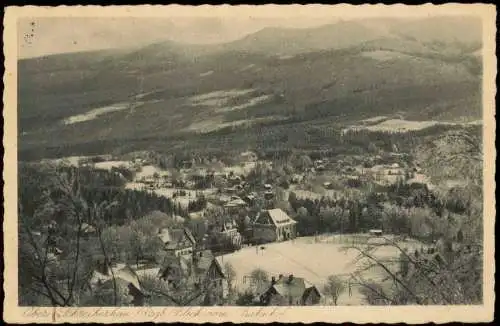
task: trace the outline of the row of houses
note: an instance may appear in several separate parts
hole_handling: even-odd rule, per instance
[[[171,227],[169,228],[160,228],[155,238],[161,243],[161,250],[164,254],[161,261],[157,260],[153,263],[144,261],[139,264],[130,264],[126,262],[113,261],[98,260],[92,275],[89,286],[94,291],[108,291],[110,296],[117,286],[120,293],[127,293],[130,298],[128,305],[137,306],[145,305],[152,294],[149,289],[145,288],[141,280],[145,278],[153,279],[162,284],[162,289],[174,293],[181,286],[201,295],[209,293],[212,299],[211,304],[224,304],[227,298],[229,290],[228,280],[220,260],[214,254],[210,248],[198,243],[189,229],[182,227]],[[256,304],[262,305],[315,304],[318,293],[301,278],[284,278],[280,276],[265,284],[261,284],[258,290],[257,300]],[[260,243],[290,240],[296,237],[296,222],[280,209],[263,210],[252,223],[252,234],[256,241]],[[219,237],[226,237],[235,241],[242,241],[235,221],[226,221],[216,231]],[[86,224],[83,228],[90,238],[95,231],[95,228]],[[55,259],[59,253],[54,252]]]
[[[244,230],[245,234],[243,235],[248,243],[260,244],[265,243],[284,241],[290,240],[296,238],[297,234],[296,227],[297,222],[280,209],[268,209],[260,212],[253,220],[249,217],[249,228]],[[234,244],[241,244],[243,241],[242,236],[238,231],[238,227],[234,220],[230,218],[216,225],[219,226],[217,230],[220,237],[226,237],[232,239]]]
[[[118,285],[126,290],[132,298],[130,302],[131,305],[143,305],[148,294],[141,284],[140,277],[152,277],[164,283],[164,289],[175,291],[180,285],[200,291],[205,290],[210,292],[214,304],[222,304],[228,296],[228,279],[220,262],[211,250],[199,245],[194,237],[187,228],[166,228],[159,230],[157,237],[162,244],[162,249],[165,253],[163,261],[159,264],[150,268],[132,267],[123,263],[117,264],[110,268],[102,262],[93,274],[92,281],[92,287],[107,288],[112,286],[113,276]],[[295,304],[316,303],[316,291],[312,291],[301,278],[287,279],[281,277],[276,280],[272,280],[271,284],[266,284],[258,290],[260,303],[272,305],[278,303],[287,304],[291,301]],[[296,234],[295,226],[296,222],[280,209],[262,211],[253,224],[254,235],[259,242],[267,242],[282,241],[294,238]],[[221,235],[234,239],[240,238],[235,223],[224,223],[220,231]]]
[[[163,291],[175,297],[180,286],[193,293],[200,293],[200,296],[211,294],[212,300],[211,305],[222,304],[227,295],[227,279],[222,268],[210,250],[200,250],[194,237],[187,228],[165,228],[159,230],[156,238],[162,243],[163,259],[159,263],[151,264],[129,265],[125,263],[115,263],[110,266],[103,261],[98,263],[91,280],[91,286],[96,290],[110,288],[114,286],[119,286],[121,291],[125,291],[131,298],[129,305],[142,306],[147,302],[147,298],[155,294],[149,289],[145,289],[140,280],[147,278],[157,281]]]

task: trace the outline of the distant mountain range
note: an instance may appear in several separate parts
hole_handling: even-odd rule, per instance
[[[245,126],[287,120],[306,122],[321,118],[346,121],[380,115],[399,114],[408,119],[425,120],[467,121],[481,119],[482,34],[480,20],[464,17],[438,17],[418,20],[376,19],[345,21],[310,29],[267,28],[231,43],[208,45],[195,45],[166,41],[135,49],[121,49],[65,54],[20,60],[18,64],[19,83],[18,87],[20,152],[60,147],[69,148],[101,141],[131,141],[152,137],[159,138],[192,133],[209,133],[230,125]]]

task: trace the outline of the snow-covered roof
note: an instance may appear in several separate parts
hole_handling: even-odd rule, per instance
[[[195,245],[196,242],[190,231],[185,228],[181,229],[170,229],[166,228],[161,230],[158,236],[161,240],[167,247],[171,249],[175,249],[183,247]]]
[[[256,220],[256,223],[260,223],[267,224],[265,220],[265,216],[268,216],[270,220],[266,221],[278,226],[279,225],[289,224],[293,224],[297,223],[297,222],[288,216],[283,210],[279,209],[270,209],[272,210],[268,210],[261,213]]]
[[[142,288],[139,282],[138,276],[135,272],[130,266],[124,264],[120,264],[115,267],[112,267],[112,274],[111,272],[107,275],[101,273],[95,270],[91,279],[91,283],[104,283],[112,280],[114,274],[115,279],[122,280],[133,285],[137,290],[142,291]]]
[[[229,201],[226,205],[225,203],[225,207],[234,207],[245,206],[246,204],[246,202],[239,198]]]

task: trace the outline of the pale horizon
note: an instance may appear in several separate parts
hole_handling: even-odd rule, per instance
[[[156,42],[169,41],[190,44],[217,44],[226,43],[237,40],[263,29],[271,27],[282,28],[295,28],[300,29],[317,27],[334,23],[340,19],[330,17],[322,18],[294,17],[275,19],[268,18],[200,17],[153,18],[133,17],[117,17],[113,18],[93,17],[66,18],[60,17],[43,17],[32,19],[28,18],[20,19],[18,23],[19,58],[32,58],[55,54],[145,46]],[[36,37],[41,34],[46,37]]]
[[[234,7],[227,11],[218,12],[214,10],[211,14],[199,15],[199,11],[192,8],[183,7],[184,13],[180,12],[174,16],[163,17],[159,16],[148,17],[140,16],[85,16],[83,9],[81,17],[39,16],[34,18],[23,17],[18,20],[18,58],[23,59],[39,57],[56,54],[84,52],[101,50],[140,47],[158,42],[169,41],[190,44],[218,44],[231,42],[237,40],[266,28],[278,28],[301,29],[313,28],[345,21],[372,19],[418,19],[442,16],[453,16],[454,12],[435,15],[428,15],[418,10],[403,17],[392,15],[388,8],[378,15],[369,15],[359,10],[342,14],[327,11],[318,12],[314,15],[306,10],[300,10],[300,15],[282,15],[273,10],[266,11],[256,10],[254,14],[238,15],[239,7]],[[193,14],[188,16],[189,8]],[[288,8],[278,8],[282,10]]]

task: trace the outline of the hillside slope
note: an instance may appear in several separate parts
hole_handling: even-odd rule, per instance
[[[281,123],[285,120],[298,124],[319,119],[340,122],[387,114],[399,114],[408,119],[423,120],[469,121],[481,119],[481,58],[476,55],[478,48],[475,29],[463,41],[453,35],[449,28],[432,39],[422,30],[415,29],[415,22],[402,29],[400,20],[371,20],[363,22],[343,22],[314,29],[299,30],[267,29],[232,43],[221,45],[188,45],[171,42],[157,43],[140,49],[103,51],[60,55],[19,61],[19,123],[21,152],[43,153],[44,148],[62,149],[77,154],[82,145],[87,148],[92,144],[133,142],[142,143],[146,139],[170,139],[188,134],[207,134],[230,126],[248,127],[253,124]],[[96,150],[104,149],[98,144]]]

